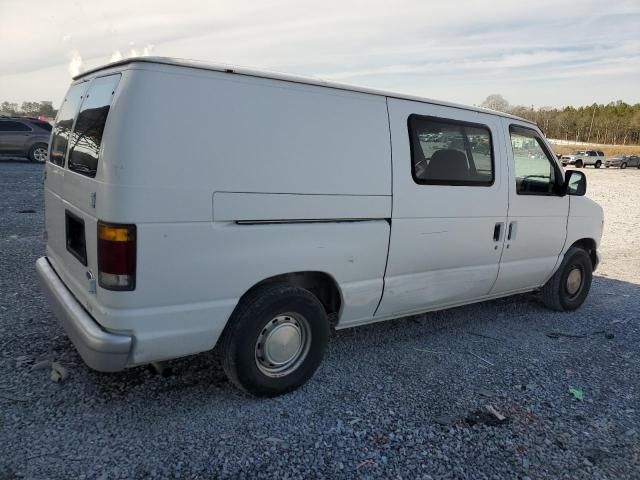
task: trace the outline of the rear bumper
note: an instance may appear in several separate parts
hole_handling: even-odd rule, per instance
[[[73,296],[58,276],[46,257],[40,257],[36,263],[36,268],[42,289],[53,311],[86,364],[90,367],[99,371],[110,372],[122,370],[127,366],[134,339],[127,335],[110,333],[102,329]]]

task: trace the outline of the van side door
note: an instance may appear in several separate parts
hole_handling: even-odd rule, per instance
[[[543,285],[551,275],[562,251],[566,237],[566,228],[569,209],[569,197],[558,195],[564,182],[563,173],[552,152],[539,130],[530,125],[504,119],[505,132],[507,136],[507,153],[509,164],[509,198],[508,221],[504,251],[502,257],[498,279],[492,293],[499,294],[529,290]]]
[[[388,103],[392,146],[393,184],[392,226],[383,297],[375,316],[390,316],[415,313],[481,298],[489,293],[497,277],[504,236],[507,208],[507,168],[504,162],[504,140],[499,117],[463,109],[389,98]]]

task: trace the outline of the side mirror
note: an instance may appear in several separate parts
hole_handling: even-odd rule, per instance
[[[574,170],[565,171],[564,194],[568,195],[579,196],[584,196],[586,192],[587,182],[586,175],[582,172]]]

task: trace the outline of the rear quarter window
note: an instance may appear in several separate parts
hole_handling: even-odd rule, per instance
[[[68,169],[90,177],[95,177],[98,165],[100,147],[101,147],[104,130],[114,94],[120,79],[120,74],[97,78],[93,80],[82,103],[71,139],[69,149]]]
[[[44,130],[48,132],[51,132],[52,130],[52,125],[46,122],[36,122],[31,124],[34,125],[38,128]]]

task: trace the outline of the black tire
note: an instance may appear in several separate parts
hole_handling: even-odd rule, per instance
[[[599,160],[597,160],[595,164],[595,168],[598,169],[601,167],[602,162]]]
[[[575,167],[577,168],[581,168],[583,167],[583,163],[582,160],[577,160],[575,163]]]
[[[638,169],[640,169],[640,162],[637,166]]]
[[[610,166],[609,165],[605,165],[606,168],[610,168]]]
[[[230,319],[220,340],[220,353],[224,370],[230,381],[242,390],[254,396],[269,397],[287,393],[301,386],[311,378],[322,361],[330,333],[329,322],[323,306],[317,298],[307,290],[286,284],[278,283],[259,288],[242,299]],[[291,364],[291,370],[278,374],[270,370],[264,371],[276,365],[268,365],[267,343],[270,337],[264,335],[269,327],[276,329],[280,318],[290,327],[288,321],[299,322],[300,331],[305,330],[305,341],[300,340],[301,350],[306,353]],[[264,347],[261,351],[259,338],[264,337]]]
[[[31,162],[43,163],[46,161],[48,148],[47,144],[41,143],[35,143],[30,149],[28,153],[28,157]],[[44,150],[44,156],[42,153]]]
[[[625,162],[623,162],[620,167],[622,169],[626,169],[627,167],[627,163]]]
[[[589,293],[592,281],[592,265],[590,256],[585,250],[575,247],[571,247],[567,252],[561,265],[558,270],[544,286],[542,290],[542,296],[544,304],[551,309],[559,311],[571,311],[580,307]],[[569,277],[575,269],[579,271],[581,276],[579,288],[572,293],[569,288]]]

